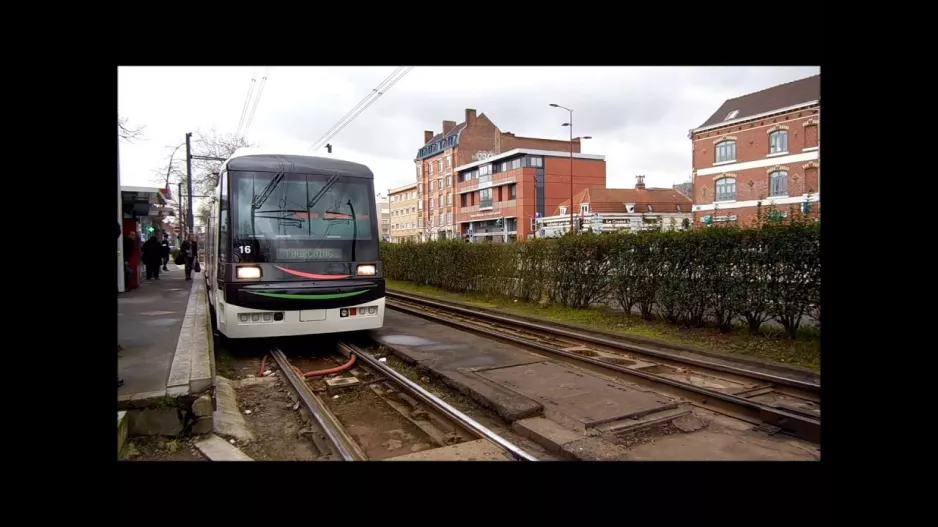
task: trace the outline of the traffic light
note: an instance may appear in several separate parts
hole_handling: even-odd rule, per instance
[[[707,215],[703,217],[703,223],[707,225],[711,225],[713,221],[713,219],[711,215]]]
[[[503,222],[501,218],[495,220],[495,224],[497,227],[501,227]]]
[[[147,227],[147,232],[149,233],[153,233],[155,229],[154,228],[152,225]]]

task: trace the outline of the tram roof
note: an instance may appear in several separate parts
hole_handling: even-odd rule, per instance
[[[291,153],[269,149],[255,148],[239,148],[226,162],[227,170],[267,172],[302,173],[337,175],[373,179],[374,175],[368,167],[362,164],[329,157],[319,157],[306,155],[302,153]]]

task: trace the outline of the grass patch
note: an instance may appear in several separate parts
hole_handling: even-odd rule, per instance
[[[721,333],[713,328],[687,328],[675,326],[661,320],[645,321],[638,316],[595,309],[568,309],[558,305],[549,304],[545,306],[479,293],[456,294],[434,287],[393,280],[386,280],[387,287],[392,290],[422,295],[482,308],[570,323],[670,342],[759,358],[787,364],[792,364],[817,370],[820,366],[820,335],[814,328],[803,328],[796,340],[788,339],[780,329],[765,328],[761,335],[751,335],[741,326],[728,333]]]

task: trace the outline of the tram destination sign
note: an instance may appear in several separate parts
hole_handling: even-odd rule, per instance
[[[338,248],[277,248],[277,260],[338,260],[342,258],[342,250]]]

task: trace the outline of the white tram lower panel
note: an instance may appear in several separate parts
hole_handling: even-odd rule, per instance
[[[218,328],[227,338],[262,338],[359,331],[382,328],[385,311],[385,298],[382,298],[360,304],[331,309],[297,310],[258,310],[225,303],[218,298],[216,309]]]

